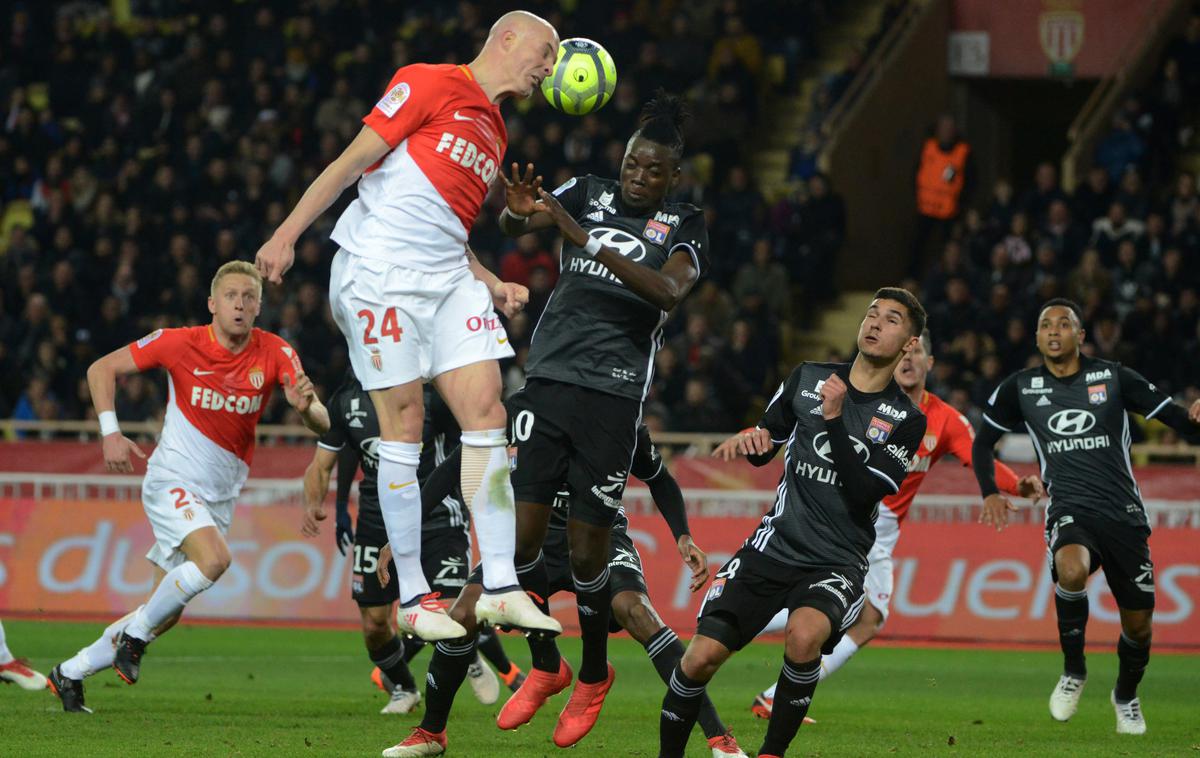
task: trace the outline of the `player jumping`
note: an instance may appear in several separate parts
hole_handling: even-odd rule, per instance
[[[532,337],[526,369],[527,385],[508,400],[513,441],[517,451],[512,477],[517,501],[517,564],[522,587],[543,599],[550,593],[541,551],[555,498],[565,482],[572,491],[567,536],[583,646],[578,682],[554,732],[557,745],[574,744],[592,728],[615,675],[608,661],[610,535],[636,445],[642,402],[650,385],[663,322],[707,268],[707,233],[703,212],[692,205],[665,201],[679,177],[686,115],[682,100],[660,93],[644,107],[639,127],[627,143],[619,181],[590,176],[572,178],[551,194],[542,188],[530,165],[521,177],[515,163],[506,190],[507,206],[500,219],[502,231],[514,237],[555,226],[563,234],[560,277]],[[537,704],[562,687],[571,670],[555,658],[552,669],[541,668],[537,661],[515,698]]]
[[[1017,372],[1003,381],[990,396],[983,419],[987,422],[974,443],[974,470],[985,500],[981,522],[1003,530],[1014,507],[998,490],[993,471],[993,448],[1003,434],[1020,429],[1030,434],[1049,498],[1046,516],[1046,541],[1055,585],[1055,602],[1065,669],[1048,702],[1053,719],[1066,722],[1075,714],[1087,676],[1084,652],[1089,603],[1086,585],[1089,575],[1101,567],[1119,608],[1122,631],[1117,643],[1118,677],[1110,698],[1115,710],[1117,733],[1144,734],[1147,728],[1136,691],[1149,661],[1153,610],[1155,602],[1154,569],[1147,540],[1151,531],[1129,458],[1129,411],[1166,423],[1196,444],[1200,438],[1192,424],[1200,424],[1200,400],[1188,411],[1133,370],[1118,363],[1080,355],[1084,336],[1079,305],[1058,297],[1047,302],[1039,312],[1036,339],[1043,365]]]
[[[775,505],[754,533],[717,574],[701,608],[697,633],[672,675],[662,705],[660,724],[660,758],[681,757],[708,683],[723,663],[736,651],[752,640],[781,608],[789,609],[784,658],[773,711],[759,756],[782,756],[802,723],[818,683],[822,652],[829,653],[862,609],[867,556],[875,540],[874,524],[882,497],[898,492],[926,430],[926,419],[895,382],[893,373],[904,355],[914,349],[925,326],[925,311],[915,297],[900,288],[877,290],[857,335],[858,354],[852,364],[801,363],[778,389],[757,428],[736,435],[736,451],[755,465],[765,465],[784,446],[785,462]]]
[[[876,636],[887,620],[893,585],[893,553],[900,535],[900,527],[926,475],[932,466],[946,454],[954,455],[964,467],[972,464],[971,449],[975,434],[968,420],[950,405],[926,389],[926,378],[934,363],[930,336],[927,329],[912,350],[904,355],[896,369],[894,377],[898,385],[926,417],[926,432],[899,492],[884,498],[875,525],[875,542],[868,555],[869,566],[864,585],[865,604],[857,622],[849,628],[830,654],[821,657],[820,680],[830,676]],[[1037,500],[1044,495],[1040,480],[1035,476],[1020,478],[1003,463],[997,463],[998,485],[1004,492]],[[776,688],[774,684],[756,697],[752,710],[759,718],[770,718]],[[732,438],[714,451],[714,456],[731,461],[737,454],[737,438]],[[781,631],[786,627],[787,611],[781,611],[763,632]]]
[[[623,628],[643,646],[660,676],[666,679],[684,653],[683,645],[651,605],[638,551],[628,533],[628,519],[620,508],[613,526],[608,566],[613,630]],[[426,716],[405,741],[384,753],[388,756],[424,756],[441,754],[446,749],[446,726],[455,694],[460,686],[472,654],[470,644],[450,643],[438,643],[430,667]],[[692,573],[690,586],[693,592],[703,587],[708,578],[707,558],[691,539],[682,492],[651,441],[647,427],[641,425],[630,474],[648,484],[653,501],[675,537],[677,550]],[[549,669],[561,672],[552,681],[540,683],[533,696],[511,697],[496,719],[499,727],[512,730],[530,721],[546,698],[562,690],[571,682],[570,668],[564,663],[554,642],[531,635],[528,640],[535,667],[530,677],[544,677]],[[543,552],[550,593],[573,590],[567,535],[570,492],[561,492],[555,500]],[[727,758],[744,755],[709,701],[705,699],[698,717],[714,758]],[[480,589],[477,571],[451,614],[469,629],[476,627],[469,611]],[[430,490],[447,491],[453,485],[438,475],[456,471],[453,459],[448,459],[431,478]]]
[[[99,418],[106,469],[118,473],[133,472],[130,455],[146,456],[134,442],[121,434],[113,407],[117,376],[161,367],[167,370],[170,394],[161,436],[149,460],[142,488],[142,502],[156,541],[146,557],[155,565],[155,588],[146,603],[109,626],[97,640],[52,670],[48,681],[66,711],[86,712],[82,679],[111,666],[128,685],[137,683],[145,647],[177,623],[187,603],[216,583],[230,565],[231,555],[224,536],[230,527],[235,501],[246,479],[255,445],[255,428],[276,384],[282,386],[287,402],[298,411],[306,427],[321,435],[330,428],[328,413],[317,397],[295,351],[282,338],[253,327],[261,306],[262,280],[254,266],[240,260],[221,265],[212,280],[208,307],[214,318],[208,326],[160,329],[95,361],[86,372],[92,399]]]
[[[359,606],[365,645],[375,669],[371,676],[390,697],[381,714],[408,714],[422,699],[407,665],[424,645],[417,638],[403,639],[393,631],[389,612],[398,595],[396,585],[380,586],[376,572],[381,548],[388,543],[376,496],[379,426],[372,402],[351,371],[329,400],[331,428],[318,442],[314,457],[304,475],[305,511],[301,532],[311,538],[320,534],[320,523],[327,518],[324,503],[333,467],[338,467],[335,537],[339,551],[353,551],[352,596]],[[427,386],[424,399],[427,409],[419,478],[422,488],[422,560],[427,581],[442,598],[454,599],[465,585],[470,565],[469,515],[457,490],[434,499],[425,485],[436,465],[444,460],[446,448],[458,445],[459,429],[443,400]],[[484,704],[494,703],[500,694],[496,677],[482,660],[476,660],[467,674],[477,695]],[[507,682],[515,684],[521,673],[506,657],[492,627],[481,647]],[[360,466],[364,475],[359,490],[357,521],[352,526],[348,507],[351,485]]]
[[[421,503],[417,474],[423,418],[422,387],[430,378],[463,429],[462,488],[475,525],[486,584],[477,614],[488,622],[554,634],[562,631],[558,622],[540,612],[521,589],[513,565],[515,528],[498,360],[514,355],[492,305],[510,317],[529,299],[526,287],[500,281],[480,264],[467,245],[468,232],[499,169],[508,138],[499,103],[512,96],[527,97],[551,71],[558,49],[558,36],[551,24],[529,13],[518,11],[504,14],[493,27],[480,53],[469,65],[408,65],[396,71],[385,94],[366,117],[360,133],[311,185],[291,213],[258,252],[257,266],[275,284],[292,265],[296,239],[351,184],[358,182],[358,196],[340,217],[331,236],[341,247],[332,264],[329,292],[333,316],[347,341],[353,370],[375,403],[380,425],[378,499],[395,560],[401,605],[396,621],[401,630],[427,640],[460,638],[464,632],[430,596],[421,561]]]

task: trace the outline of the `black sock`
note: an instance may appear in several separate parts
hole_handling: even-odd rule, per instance
[[[548,614],[549,580],[542,555],[539,551],[537,558],[528,564],[517,566],[516,571],[522,588],[533,595],[533,600],[539,609]],[[530,648],[532,668],[557,675],[560,668],[561,656],[552,638],[544,639],[534,633],[526,637]]]
[[[778,682],[770,719],[760,754],[783,756],[801,725],[810,705],[820,677],[820,657],[804,663],[794,663],[785,656]]]
[[[663,698],[660,719],[660,749],[659,758],[682,758],[692,729],[696,721],[705,693],[705,684],[689,679],[678,664],[670,674],[666,693]]]
[[[404,648],[404,659],[405,663],[410,662],[422,650],[426,647],[427,642],[415,637],[404,637],[402,641]]]
[[[501,676],[507,675],[511,669],[512,665],[506,653],[494,628],[488,627],[480,632],[477,639],[478,648],[483,655],[492,665]]]
[[[429,667],[426,679],[426,711],[421,723],[421,728],[431,733],[439,733],[445,730],[455,696],[467,675],[468,667],[476,658],[476,649],[474,637],[455,640],[441,641],[434,644],[434,652]]]
[[[1136,693],[1138,685],[1142,679],[1150,657],[1150,644],[1148,640],[1144,645],[1136,642],[1122,633],[1117,644],[1117,648],[1119,663],[1118,676],[1114,694],[1116,700],[1121,703],[1126,703],[1137,697]]]
[[[399,636],[394,636],[380,647],[374,650],[369,650],[369,657],[387,679],[406,690],[416,690],[416,684],[406,664],[403,644]]]
[[[1069,591],[1056,583],[1055,590],[1055,597],[1060,643],[1064,657],[1064,673],[1079,678],[1086,678],[1087,672],[1084,653],[1085,643],[1085,632],[1089,611],[1087,590]]]
[[[669,685],[671,674],[684,655],[685,649],[675,633],[668,627],[664,626],[648,639],[644,646],[648,656],[662,680]],[[726,729],[709,697],[705,692],[697,718],[707,739],[724,734]]]
[[[589,580],[583,580],[573,576],[581,632],[582,658],[577,680],[584,683],[597,683],[605,680],[608,676],[607,641],[609,630],[611,595],[609,588],[609,570],[607,564],[599,575]]]

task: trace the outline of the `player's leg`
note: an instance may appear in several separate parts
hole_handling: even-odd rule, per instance
[[[759,755],[782,756],[800,727],[810,706],[820,677],[821,655],[822,649],[832,632],[831,620],[823,611],[810,607],[800,607],[791,612],[785,635],[785,651],[784,660],[776,686],[776,694],[766,734]]]
[[[470,579],[470,542],[468,533],[461,527],[451,527],[426,533],[423,548],[423,561],[426,577],[432,590],[446,602],[452,602],[457,599]],[[479,642],[484,635],[476,633],[476,655],[468,667],[467,680],[478,701],[486,705],[491,705],[499,699],[499,681],[495,673],[488,667],[479,651]],[[488,626],[487,630],[494,637],[494,629]]]
[[[876,539],[868,555],[868,570],[864,582],[863,593],[866,600],[858,619],[845,633],[831,652],[822,657],[821,680],[829,677],[878,634],[886,622],[894,584],[893,554],[900,532],[898,519],[890,509],[881,504],[876,524]]]
[[[456,694],[468,675],[468,670],[476,655],[475,641],[478,629],[475,613],[475,608],[482,591],[480,572],[477,568],[451,608],[448,615],[469,632],[461,639],[438,641],[435,645],[426,678],[425,712],[421,722],[405,740],[382,753],[387,758],[440,755],[447,748],[446,727]]]
[[[45,676],[31,669],[24,660],[18,659],[12,654],[7,645],[3,624],[0,622],[0,681],[6,683],[15,683],[23,689],[28,690],[38,690],[46,688],[47,680]]]
[[[1153,610],[1155,605],[1154,568],[1148,545],[1149,530],[1112,525],[1102,530],[1101,541],[1106,579],[1119,607],[1122,631],[1117,644],[1118,662],[1118,677],[1110,698],[1115,710],[1118,734],[1143,734],[1146,730],[1146,723],[1137,690],[1147,668],[1151,652]]]
[[[572,683],[573,671],[561,655],[553,637],[538,635],[528,635],[527,640],[531,654],[532,666],[525,681],[506,702],[497,716],[497,727],[508,730],[515,729],[529,722],[548,698],[562,691]],[[535,562],[518,568],[523,585],[538,598],[539,606],[547,610],[549,598],[558,591],[572,591],[566,531],[560,527],[547,529],[543,526],[540,533],[545,536]],[[518,526],[527,526],[529,522],[524,518],[520,509],[524,506],[537,509],[534,515],[551,513],[549,508],[527,504],[518,504]],[[531,544],[534,534],[528,534]]]
[[[435,378],[435,385],[463,429],[461,437],[462,449],[461,487],[464,499],[471,511],[483,568],[484,593],[478,613],[481,622],[506,625],[530,631],[561,633],[561,625],[538,609],[521,588],[516,569],[517,530],[514,493],[510,476],[510,463],[507,449],[506,412],[500,400],[501,382],[498,364],[495,360],[483,360],[446,371]]]
[[[752,549],[742,548],[721,567],[707,593],[700,610],[697,632],[679,663],[671,673],[660,716],[660,758],[677,758],[682,755],[705,698],[705,687],[722,664],[735,652],[754,639],[780,608],[794,577],[789,568],[768,559]]]
[[[612,602],[613,620],[644,648],[652,664],[664,683],[669,685],[672,672],[682,659],[685,652],[684,646],[671,628],[665,625],[651,603],[647,593],[634,587],[618,588],[614,570],[614,594]],[[719,716],[709,697],[705,693],[698,716],[698,722],[715,756],[735,756],[743,754]]]
[[[401,639],[394,631],[391,624],[391,603],[384,605],[359,605],[364,642],[369,658],[381,674],[381,680],[390,688],[388,704],[380,711],[385,714],[402,714],[410,712],[421,700],[414,680],[405,660],[405,649]]]
[[[1089,575],[1099,567],[1098,552],[1093,535],[1069,515],[1056,519],[1047,532],[1047,542],[1052,562],[1052,577],[1055,582],[1055,603],[1060,643],[1064,661],[1062,674],[1049,699],[1049,709],[1054,720],[1067,721],[1076,712],[1087,677],[1084,651],[1089,604],[1086,586]]]
[[[201,527],[188,533],[177,549],[186,558],[167,572],[146,602],[133,617],[117,639],[113,668],[127,684],[135,684],[140,676],[140,663],[148,644],[165,628],[177,622],[187,604],[214,584],[228,568],[233,559],[220,529],[215,525]]]

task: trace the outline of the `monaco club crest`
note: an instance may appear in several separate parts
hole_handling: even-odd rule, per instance
[[[1062,3],[1051,2],[1044,0],[1046,9],[1040,14],[1038,23],[1041,48],[1051,63],[1051,75],[1069,75],[1072,69],[1071,64],[1081,50],[1084,44],[1085,22],[1084,14]]]
[[[251,385],[256,389],[261,389],[264,384],[265,376],[263,368],[255,366],[248,373],[248,379]]]

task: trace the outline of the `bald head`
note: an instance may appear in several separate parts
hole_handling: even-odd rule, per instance
[[[538,29],[551,32],[557,42],[557,33],[549,22],[533,13],[521,10],[504,13],[491,27],[485,46],[510,31],[519,36]]]
[[[558,53],[559,37],[553,26],[543,18],[526,11],[511,11],[501,16],[492,27],[481,51],[471,66],[480,84],[495,102],[511,96],[528,97],[551,72]]]

